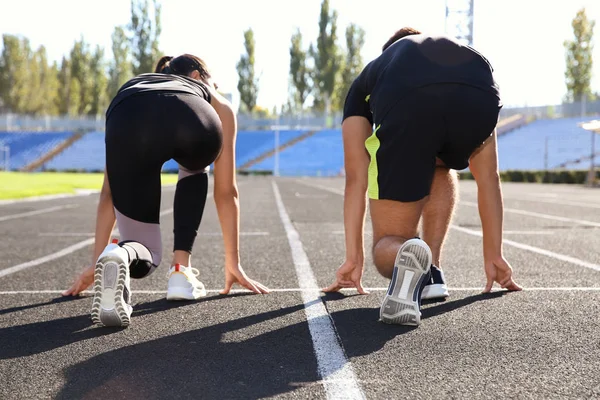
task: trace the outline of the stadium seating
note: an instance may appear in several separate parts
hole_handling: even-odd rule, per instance
[[[48,152],[61,143],[69,138],[74,133],[70,132],[0,132],[0,146],[6,146],[10,148],[10,164],[9,168],[12,170],[18,170],[29,164]]]
[[[529,170],[541,170],[545,169],[546,143],[547,139],[547,167],[551,169],[555,168],[566,161],[578,159],[590,155],[591,151],[591,134],[578,126],[579,123],[596,119],[593,117],[585,118],[571,118],[539,120],[504,135],[498,139],[499,166],[501,170],[512,170],[516,169]],[[587,169],[590,165],[589,160],[567,166],[566,169]],[[597,144],[596,149],[600,149],[600,137],[596,137]]]
[[[44,169],[63,171],[68,170],[91,171],[102,171],[105,167],[105,145],[104,141],[105,137],[104,132],[88,132],[84,136],[44,165]]]
[[[311,176],[335,176],[340,174],[343,167],[343,146],[341,133],[341,129],[330,129],[319,131],[314,135],[292,146],[281,151],[279,157],[280,175],[287,175],[292,176],[296,175]],[[274,155],[253,166],[249,170],[273,170],[275,160]]]
[[[548,137],[548,157],[547,164],[548,168],[556,168],[565,161],[574,160],[590,155],[590,133],[579,127],[578,123],[595,119],[593,116],[588,118],[572,118],[540,120],[515,129],[501,136],[498,140],[500,170],[514,169],[543,170],[545,165],[545,142]],[[341,130],[324,130],[289,148],[282,151],[279,156],[280,175],[331,176],[340,174],[343,167],[343,155]],[[249,170],[274,170],[274,157],[269,157]],[[582,162],[566,166],[567,169],[587,169],[590,165],[589,159]],[[596,149],[600,149],[600,135],[596,140],[597,144]]]
[[[500,170],[514,169],[541,170],[546,166],[551,169],[556,168],[568,161],[583,159],[580,163],[568,163],[567,169],[589,169],[590,161],[584,159],[591,153],[590,142],[591,133],[578,126],[579,123],[592,120],[598,117],[539,120],[513,130],[498,138]],[[341,174],[343,169],[343,149],[340,129],[326,129],[282,150],[279,155],[279,170],[281,175],[332,176]],[[10,167],[15,171],[34,161],[71,136],[72,132],[0,132],[0,144],[11,147]],[[105,159],[104,132],[90,132],[44,165],[41,169],[96,171],[104,169]],[[240,131],[238,135],[236,152],[237,168],[274,149],[275,138],[273,131]],[[250,171],[274,170],[275,156],[270,156],[249,167]],[[282,145],[302,135],[307,130],[281,130],[279,143]],[[171,160],[165,164],[163,171],[177,171],[177,164]],[[597,140],[596,151],[600,151],[600,135]]]
[[[79,140],[45,165],[45,169],[60,170],[75,170],[90,171],[103,170],[105,163],[105,155],[104,132],[91,132],[86,134]],[[274,131],[240,131],[237,138],[236,159],[238,167],[249,161],[274,148]],[[283,144],[299,136],[305,132],[304,130],[284,130],[280,132],[280,143]],[[178,168],[177,163],[170,159],[163,167],[163,171],[176,171]]]

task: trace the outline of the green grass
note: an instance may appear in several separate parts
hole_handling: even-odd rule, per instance
[[[16,199],[36,196],[58,194],[66,194],[75,193],[77,189],[100,189],[103,181],[103,173],[61,173],[49,172],[35,173],[13,172],[0,172],[0,200],[5,199]],[[177,174],[162,174],[162,184],[172,184],[177,182]]]

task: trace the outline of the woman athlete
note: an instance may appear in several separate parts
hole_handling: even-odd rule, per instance
[[[269,293],[268,288],[247,276],[240,265],[239,242],[239,204],[235,165],[236,117],[230,103],[218,93],[204,62],[196,56],[185,54],[175,58],[166,56],[159,60],[153,73],[142,74],[131,79],[121,87],[106,111],[106,169],[97,212],[93,266],[86,268],[63,295],[76,295],[94,283],[94,296],[91,314],[93,322],[109,326],[129,326],[132,309],[131,302],[130,278],[140,279],[149,276],[159,265],[163,256],[159,221],[162,165],[172,158],[179,164],[179,176],[174,199],[174,245],[172,262],[168,274],[167,300],[193,300],[206,295],[204,285],[196,278],[198,271],[191,267],[191,253],[202,217],[208,192],[208,168],[214,162],[214,198],[223,234],[225,253],[225,286],[221,293],[228,294],[234,282],[256,293]],[[109,242],[116,220],[121,240]]]

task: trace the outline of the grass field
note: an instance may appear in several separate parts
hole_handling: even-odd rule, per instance
[[[46,195],[75,193],[77,189],[100,189],[103,181],[103,174],[99,173],[53,173],[49,172],[39,173],[5,172],[0,172],[0,200],[24,198],[28,197]],[[162,184],[172,184],[177,182],[177,174],[162,174]]]

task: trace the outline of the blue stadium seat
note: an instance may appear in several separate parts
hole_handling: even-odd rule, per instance
[[[10,147],[10,170],[17,170],[22,168],[30,163],[35,161],[69,138],[74,132],[0,132],[0,145]]]
[[[548,156],[547,165],[551,170],[564,162],[587,156],[591,154],[591,134],[578,126],[579,123],[597,119],[597,117],[588,117],[586,118],[570,118],[539,120],[501,136],[498,140],[499,165],[501,170],[543,170],[545,165],[545,154],[546,138],[548,138]],[[590,165],[590,160],[565,167],[569,169],[587,169]]]
[[[45,165],[45,169],[60,170],[71,170],[94,171],[103,170],[105,165],[105,155],[104,132],[91,132],[86,134],[72,145]],[[251,160],[274,148],[274,131],[240,131],[237,136],[236,159],[238,167]],[[280,143],[283,144],[301,135],[307,131],[304,130],[284,130],[280,132]],[[163,167],[163,171],[177,171],[178,167],[177,163],[173,160],[169,160]]]
[[[314,135],[307,138],[281,151],[279,155],[280,175],[287,176],[295,176],[299,175],[306,176],[335,176],[341,173],[343,166],[343,143],[340,129],[327,129],[318,132]],[[274,155],[253,166],[250,170],[274,170]]]

